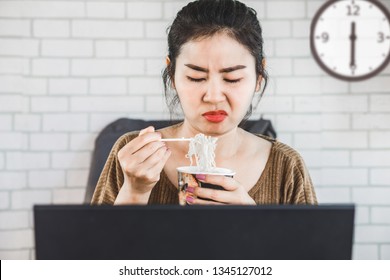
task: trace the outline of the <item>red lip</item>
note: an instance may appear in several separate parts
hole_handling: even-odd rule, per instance
[[[223,121],[227,116],[228,114],[223,110],[218,110],[214,111],[210,111],[203,114],[201,115],[203,116],[209,121],[214,123],[218,123]]]

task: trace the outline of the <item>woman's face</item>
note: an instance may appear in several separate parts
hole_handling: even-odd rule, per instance
[[[221,135],[237,127],[245,115],[251,103],[254,93],[259,90],[261,78],[256,75],[255,68],[255,59],[246,48],[234,39],[223,33],[219,33],[213,36],[187,42],[182,46],[180,54],[177,58],[174,80],[174,86],[178,94],[184,114],[185,122],[197,131],[210,135]]]

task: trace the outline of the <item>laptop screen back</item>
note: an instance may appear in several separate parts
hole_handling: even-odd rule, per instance
[[[354,219],[354,205],[300,206],[287,205],[269,206],[185,206],[171,205],[161,206],[114,206],[60,205],[43,205],[34,207],[36,254],[37,259],[181,259],[351,259]]]

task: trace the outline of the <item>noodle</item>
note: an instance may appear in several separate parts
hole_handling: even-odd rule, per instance
[[[215,158],[215,150],[217,138],[205,135],[200,133],[195,136],[195,137],[191,139],[189,146],[189,150],[186,157],[190,159],[190,165],[193,166],[193,161],[192,157],[195,156],[196,164],[201,171],[210,171],[211,169],[216,167]]]

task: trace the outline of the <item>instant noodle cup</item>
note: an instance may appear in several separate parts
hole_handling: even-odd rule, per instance
[[[220,186],[199,181],[196,177],[197,174],[214,175],[233,177],[236,173],[232,170],[224,168],[216,168],[218,167],[213,168],[208,171],[202,171],[199,167],[195,166],[185,166],[177,168],[178,175],[178,179],[179,205],[187,205],[186,199],[189,195],[194,198],[196,197],[193,193],[187,192],[187,187],[198,187],[215,189],[220,190],[224,190],[224,188]],[[208,200],[207,198],[203,200]]]

